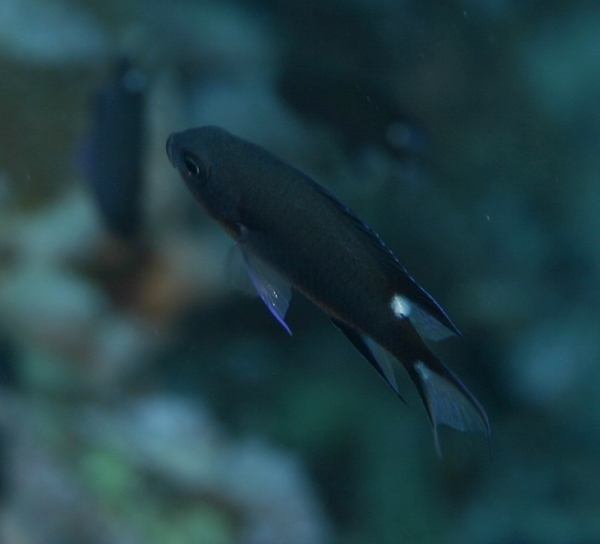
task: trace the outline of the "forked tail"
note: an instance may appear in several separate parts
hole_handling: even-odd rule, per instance
[[[430,352],[427,357],[427,361],[419,360],[412,364],[406,365],[407,370],[419,393],[425,406],[433,428],[435,446],[437,454],[441,457],[441,451],[438,433],[438,426],[444,424],[460,431],[469,432],[481,432],[485,434],[490,442],[490,425],[485,411],[477,400],[454,374],[438,359]]]

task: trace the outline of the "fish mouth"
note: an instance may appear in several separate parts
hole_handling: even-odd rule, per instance
[[[169,159],[171,163],[175,168],[176,166],[175,155],[173,147],[174,147],[173,142],[175,134],[176,133],[172,133],[168,138],[166,144],[166,152]]]

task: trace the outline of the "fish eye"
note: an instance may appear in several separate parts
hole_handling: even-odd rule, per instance
[[[199,177],[203,174],[204,170],[201,165],[196,161],[198,160],[187,154],[183,158],[184,164],[187,170],[187,172],[195,177]]]

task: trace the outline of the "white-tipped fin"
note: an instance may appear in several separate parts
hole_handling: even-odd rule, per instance
[[[410,373],[417,386],[424,402],[433,427],[435,447],[437,453],[441,458],[441,451],[437,427],[443,424],[464,432],[483,432],[489,439],[490,431],[489,422],[484,410],[475,398],[458,379],[440,362],[436,361],[435,366],[440,368],[434,368],[419,360],[414,366],[414,373]]]
[[[394,315],[400,319],[408,318],[411,322],[419,334],[431,340],[438,341],[453,335],[457,334],[443,324],[430,313],[417,303],[414,303],[404,296],[399,294],[395,294],[390,301],[390,307]]]
[[[284,320],[291,300],[291,284],[277,272],[252,253],[246,250],[237,243],[229,257],[230,281],[243,291],[259,295],[271,313],[291,336],[292,332]],[[241,273],[241,269],[245,269],[245,273]]]
[[[439,341],[452,336],[456,335],[456,333],[447,327],[418,304],[415,304],[412,312],[409,318],[419,334],[433,341]]]

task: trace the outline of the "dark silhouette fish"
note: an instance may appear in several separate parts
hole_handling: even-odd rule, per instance
[[[436,450],[440,452],[437,427],[444,424],[461,431],[481,431],[489,437],[490,429],[486,414],[477,400],[448,368],[427,347],[420,334],[438,340],[459,332],[439,305],[411,277],[374,231],[323,187],[306,175],[280,160],[264,149],[235,136],[220,128],[207,126],[172,134],[167,141],[167,154],[194,196],[203,207],[236,241],[254,286],[269,309],[282,325],[290,332],[284,320],[291,296],[290,285],[296,288],[323,310],[396,393],[400,395],[391,363],[377,346],[382,347],[403,364],[422,398],[434,431]]]
[[[145,82],[143,76],[131,67],[128,61],[123,60],[118,63],[114,81],[96,93],[93,102],[91,132],[85,168],[94,200],[109,231],[120,238],[129,241],[135,241],[139,237],[142,226],[142,176],[144,128],[143,120],[145,92]]]

